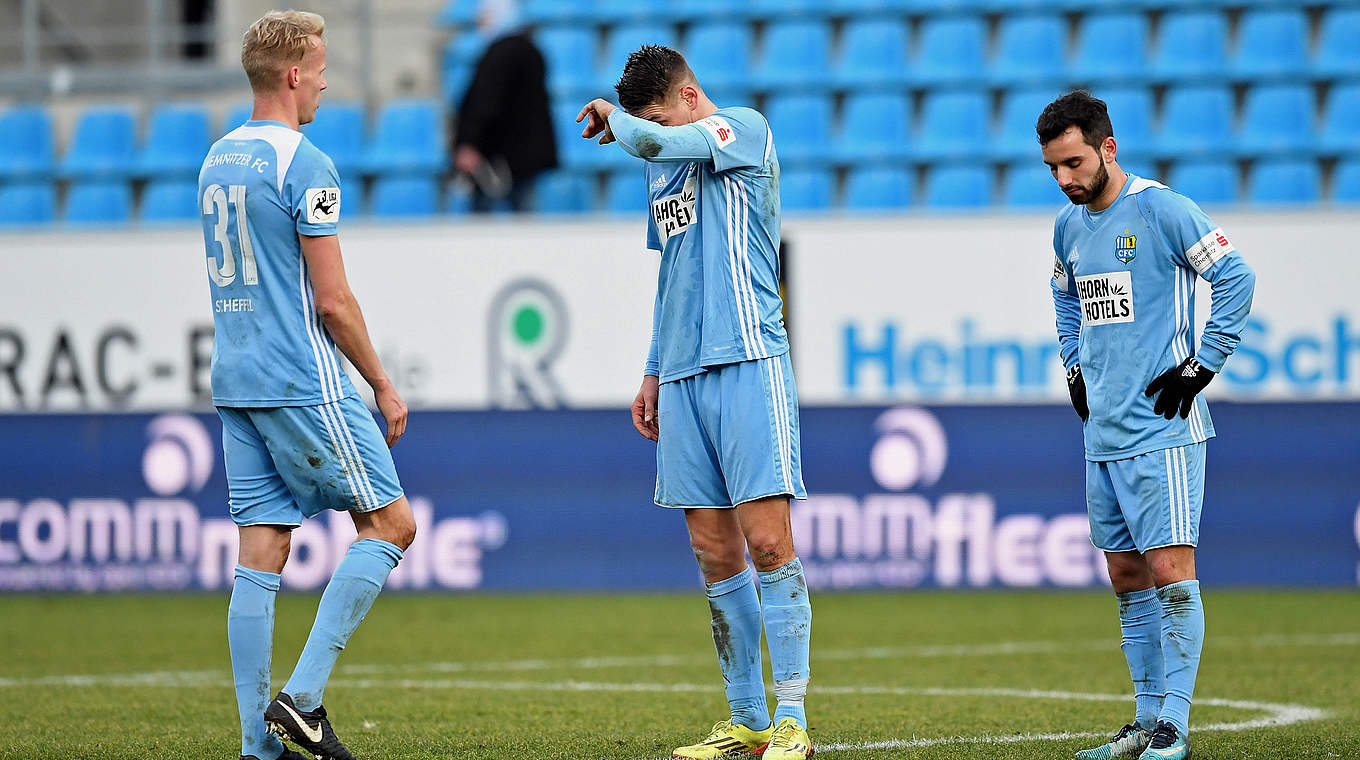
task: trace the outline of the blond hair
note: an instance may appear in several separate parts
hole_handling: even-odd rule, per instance
[[[300,62],[307,51],[314,47],[313,36],[321,38],[321,44],[325,44],[325,20],[317,13],[289,10],[285,11],[270,11],[253,23],[243,36],[241,58],[243,66],[253,90],[265,90],[273,87],[281,71]]]

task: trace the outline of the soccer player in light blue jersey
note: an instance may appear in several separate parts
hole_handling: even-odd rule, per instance
[[[692,547],[705,580],[715,644],[732,714],[698,743],[674,750],[675,758],[714,758],[736,753],[762,753],[766,759],[799,760],[812,754],[803,702],[807,686],[811,609],[801,564],[794,552],[788,499],[807,498],[801,475],[797,400],[778,284],[780,227],[779,167],[770,130],[762,114],[748,108],[718,108],[705,94],[681,54],[669,48],[648,45],[630,55],[616,88],[622,109],[604,100],[591,101],[576,119],[588,121],[582,136],[614,143],[644,162],[649,208],[647,247],[662,254],[650,350],[632,414],[638,432],[658,443],[656,504],[684,510]],[[766,703],[760,649],[762,622],[769,648],[778,702],[772,723]],[[758,573],[759,596],[746,557],[748,548]]]
[[[211,371],[213,399],[221,418],[231,517],[239,527],[240,545],[227,629],[242,735],[242,760],[350,759],[354,756],[337,739],[322,705],[322,694],[338,656],[414,537],[415,523],[388,450],[404,433],[408,410],[381,365],[346,277],[336,234],[342,195],[333,162],[297,130],[312,120],[325,86],[325,21],[315,13],[270,12],[253,24],[243,38],[242,61],[255,95],[252,118],[214,143],[202,166],[198,189],[215,334]],[[350,512],[358,534],[323,593],[309,638],[285,687],[271,702],[269,695],[275,597],[290,547],[290,533],[304,519],[332,509]],[[338,361],[338,348],[370,383],[387,426],[385,438]],[[284,749],[280,737],[297,744],[306,754]]]
[[[1256,276],[1226,236],[1192,200],[1150,179],[1125,174],[1116,160],[1116,144],[1105,103],[1080,90],[1060,97],[1045,108],[1035,125],[1044,160],[1072,204],[1056,218],[1053,243],[1056,256],[1051,279],[1059,342],[1073,404],[1084,424],[1087,500],[1092,543],[1104,552],[1118,602],[1123,648],[1135,689],[1135,718],[1104,745],[1076,753],[1081,760],[1139,756],[1145,760],[1183,760],[1189,756],[1189,712],[1204,636],[1204,614],[1194,565],[1204,487],[1206,441],[1216,434],[1202,392],[1237,346],[1251,306]],[[1196,341],[1194,300],[1197,277],[1212,284],[1212,311],[1202,336]]]

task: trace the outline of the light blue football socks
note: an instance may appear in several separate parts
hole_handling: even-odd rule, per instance
[[[396,546],[383,540],[367,538],[357,541],[351,546],[328,583],[320,601],[315,621],[298,662],[283,691],[291,696],[299,711],[314,711],[322,702],[322,696],[327,682],[340,653],[377,598],[389,574],[402,558],[404,552]]]
[[[1187,580],[1158,588],[1156,592],[1162,606],[1162,651],[1165,663],[1166,693],[1159,719],[1170,723],[1184,736],[1188,734],[1188,717],[1199,664],[1205,631],[1204,615],[1198,580]]]
[[[808,591],[800,559],[795,560],[772,571],[759,573],[761,588],[761,610],[771,659],[777,704],[774,719],[776,725],[784,717],[794,718],[804,729],[808,727],[804,706],[804,699],[810,675],[809,664],[810,635],[812,616]]]
[[[1135,690],[1136,712],[1135,722],[1142,728],[1154,730],[1163,705],[1163,697],[1166,691],[1165,666],[1162,648],[1162,607],[1155,589],[1149,588],[1133,592],[1117,593],[1122,635],[1121,647],[1125,655]]]
[[[280,586],[281,575],[238,566],[234,569],[234,583],[229,605],[227,627],[230,655],[242,734],[241,754],[254,756],[263,760],[274,760],[283,752],[283,746],[278,738],[268,733],[263,715],[271,699],[270,684],[275,598]]]
[[[712,617],[712,630],[733,722],[755,730],[763,730],[771,725],[764,687],[760,644],[761,634],[761,606],[750,567],[729,578],[705,586]]]

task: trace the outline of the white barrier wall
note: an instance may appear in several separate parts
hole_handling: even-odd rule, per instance
[[[381,354],[412,408],[625,406],[635,394],[648,341],[657,258],[643,251],[640,222],[497,222],[345,227],[340,235],[351,279]],[[788,300],[800,394],[804,404],[931,402],[1020,402],[1065,400],[1047,282],[1052,265],[1051,217],[1030,215],[786,221]],[[0,412],[207,408],[212,321],[201,232],[191,226],[164,230],[0,235]],[[1360,215],[1344,213],[1238,214],[1215,217],[1258,274],[1256,301],[1244,343],[1209,395],[1247,399],[1360,399],[1360,252],[1356,245]],[[1201,324],[1209,306],[1208,284],[1200,282]]]

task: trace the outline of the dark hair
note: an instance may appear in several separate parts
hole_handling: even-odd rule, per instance
[[[1082,133],[1084,141],[1098,152],[1106,138],[1114,135],[1105,102],[1092,96],[1084,90],[1077,90],[1061,96],[1044,108],[1036,123],[1036,132],[1040,145],[1044,145],[1064,133],[1071,126],[1077,126]]]
[[[629,55],[620,78],[615,87],[621,105],[629,114],[635,114],[651,105],[663,102],[676,84],[693,79],[693,74],[683,56],[674,49],[660,45],[645,45]]]

